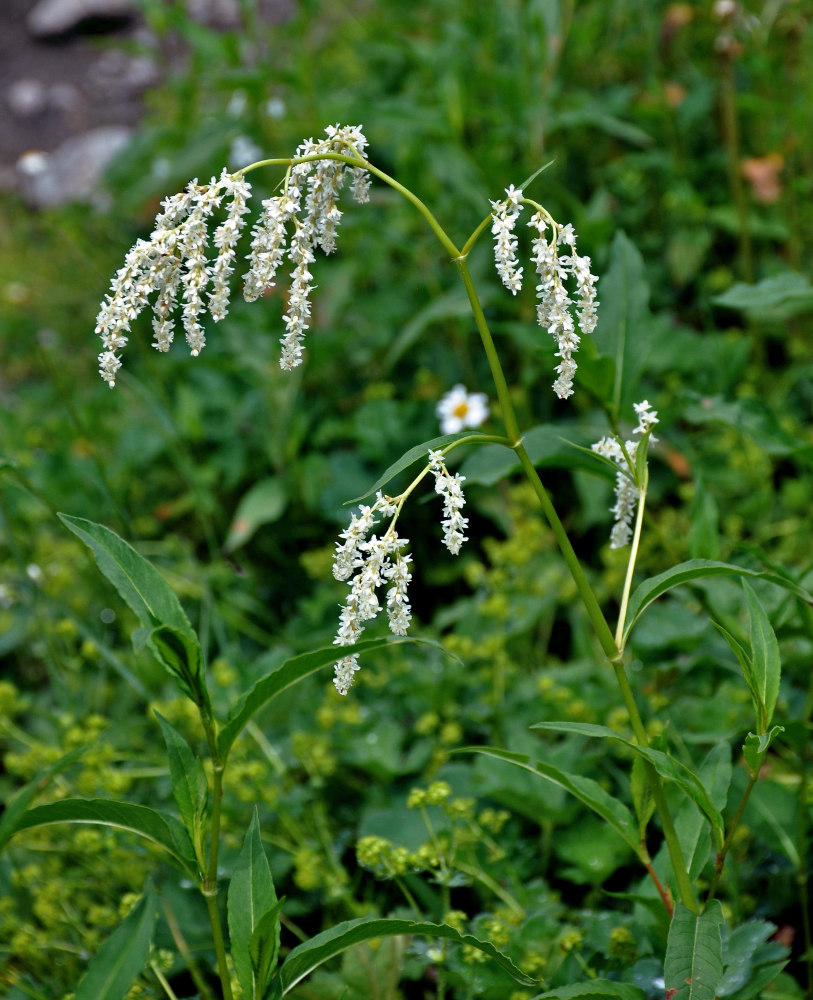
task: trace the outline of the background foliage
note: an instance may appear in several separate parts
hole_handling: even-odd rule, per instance
[[[651,574],[690,556],[782,564],[809,587],[813,485],[811,311],[813,35],[808,2],[749,3],[724,20],[708,5],[589,0],[506,0],[500,4],[303,1],[289,23],[268,29],[246,1],[244,30],[217,34],[187,20],[181,3],[145,2],[159,55],[182,36],[190,62],[152,95],[146,122],[108,177],[116,206],[103,216],[78,207],[34,215],[7,197],[0,247],[2,373],[0,513],[0,715],[4,797],[72,749],[91,745],[45,794],[172,799],[154,708],[192,740],[192,716],[159,667],[129,648],[135,621],[54,515],[58,509],[110,525],[162,569],[202,636],[222,705],[285,656],[331,642],[343,589],[329,574],[333,541],[355,497],[400,453],[437,433],[434,404],[455,381],[489,392],[488,374],[456,275],[419,216],[387,190],[374,189],[372,205],[348,213],[336,258],[319,262],[315,320],[304,367],[289,376],[277,368],[281,296],[234,307],[199,359],[154,353],[144,324],[114,394],[96,377],[93,319],[108,278],[168,192],[220,170],[240,136],[279,156],[332,121],[363,122],[374,162],[416,191],[454,235],[469,233],[504,189],[553,159],[532,190],[557,219],[572,221],[596,267],[604,313],[623,315],[641,375],[635,398],[649,397],[661,416],[640,569]],[[339,699],[324,672],[286,695],[236,744],[224,808],[233,864],[255,801],[285,917],[284,947],[339,920],[366,914],[444,919],[493,943],[549,987],[591,974],[623,977],[657,996],[665,930],[626,847],[573,799],[494,760],[450,754],[457,745],[487,743],[575,767],[626,797],[628,761],[583,738],[529,731],[547,718],[625,727],[624,710],[603,670],[568,576],[528,492],[480,454],[467,457],[472,542],[458,560],[437,558],[436,506],[412,504],[408,533],[414,544],[416,625],[447,648],[401,647],[368,660],[349,698]],[[771,995],[800,996],[812,987],[807,877],[810,854],[811,613],[766,585],[758,588],[779,636],[784,668],[777,718],[787,729],[753,794],[730,857],[723,904],[751,938],[725,941],[732,999],[760,993],[734,973],[789,962]],[[32,834],[0,856],[0,978],[10,997],[63,997],[157,866],[153,852],[117,834],[54,826]],[[653,607],[634,635],[638,684],[657,730],[687,762],[700,763],[721,733],[731,740],[734,770],[731,804],[748,778],[736,755],[749,725],[749,699],[731,652],[705,612],[747,634],[738,587],[716,580],[684,589]],[[553,350],[535,325],[532,288],[511,300],[491,276],[490,248],[479,244],[471,262],[508,371],[523,427],[556,422],[557,434],[583,444],[606,431],[588,383],[565,405],[548,392]],[[506,997],[505,980],[476,953],[396,941],[357,951],[297,989],[299,997],[430,997],[441,966],[455,997]],[[544,477],[602,597],[618,594],[625,557],[607,549],[611,485],[558,458]],[[155,877],[163,904],[155,960],[181,997],[192,994],[182,944],[205,967],[206,916],[174,871],[162,866]],[[131,995],[160,994],[150,972]],[[270,193],[277,176],[251,176]]]

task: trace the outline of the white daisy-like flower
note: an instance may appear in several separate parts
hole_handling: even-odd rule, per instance
[[[468,393],[462,383],[454,386],[452,390],[445,394],[437,405],[436,414],[441,422],[441,430],[443,434],[454,433],[467,428],[477,428],[485,422],[489,415],[487,395],[480,393]]]

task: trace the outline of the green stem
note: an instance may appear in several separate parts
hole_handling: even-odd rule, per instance
[[[639,488],[639,499],[635,526],[620,607],[615,639],[615,643],[619,650],[623,650],[624,646],[623,641],[625,622],[635,565],[640,542],[648,481],[648,467],[645,466],[645,481]]]
[[[223,784],[223,777],[225,766],[218,749],[217,742],[216,723],[212,716],[201,707],[200,712],[213,765],[213,788],[210,845],[207,871],[204,876],[203,891],[211,924],[218,969],[224,1000],[233,1000],[222,925],[217,903],[218,889],[218,862]]]
[[[736,812],[731,822],[722,847],[715,860],[715,869],[704,906],[704,911],[714,897],[722,874],[725,859],[751,793],[758,779],[758,772],[751,777],[742,797]]]
[[[698,906],[687,870],[677,834],[661,781],[653,765],[645,760],[645,767],[648,780],[662,828],[675,878],[679,897],[682,903],[693,912],[698,912]],[[641,747],[648,747],[649,741],[644,725],[636,704],[633,693],[623,662],[619,658],[612,663],[618,683],[636,740]]]

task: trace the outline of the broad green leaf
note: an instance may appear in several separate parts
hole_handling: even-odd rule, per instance
[[[637,825],[630,811],[620,802],[604,790],[599,783],[587,777],[567,773],[551,765],[541,761],[531,764],[529,755],[510,752],[491,747],[469,746],[454,751],[457,753],[474,752],[505,761],[544,778],[568,791],[607,822],[621,837],[639,858],[640,856],[640,839],[637,832]]]
[[[268,477],[257,482],[244,494],[239,503],[223,547],[225,552],[230,552],[242,545],[251,538],[259,527],[277,521],[283,513],[287,504],[287,495],[283,481],[278,477]]]
[[[612,359],[615,365],[615,378],[611,397],[602,401],[609,405],[613,416],[617,419],[644,365],[648,348],[647,332],[649,289],[645,276],[643,257],[624,232],[619,230],[615,235],[610,251],[610,268],[600,282],[601,307],[598,316],[598,322],[592,337],[598,351]]]
[[[338,658],[355,653],[364,654],[387,646],[410,642],[418,642],[431,645],[439,645],[429,640],[402,638],[395,639],[383,637],[374,639],[363,640],[351,646],[328,646],[296,656],[285,661],[268,675],[259,679],[236,703],[218,735],[218,746],[221,756],[225,760],[234,741],[256,712],[283,691],[298,681],[335,662]]]
[[[721,924],[725,921],[719,901],[713,899],[703,915],[696,914],[678,902],[676,906],[669,932],[664,969],[665,990],[671,1000],[714,1000],[723,973]]]
[[[385,360],[385,369],[389,370],[405,352],[409,350],[419,338],[426,328],[435,323],[451,319],[471,318],[471,306],[464,289],[456,287],[439,296],[434,297],[407,322],[392,342]]]
[[[473,443],[491,443],[508,444],[507,439],[499,436],[482,434],[472,434],[469,430],[458,433],[443,435],[413,447],[392,464],[370,488],[358,497],[345,502],[345,506],[357,504],[375,493],[400,473],[404,471],[420,459],[427,463],[429,450],[436,450],[445,448],[449,444],[465,439]]]
[[[666,571],[641,583],[632,594],[628,607],[624,636],[624,645],[635,623],[649,605],[670,589],[697,579],[718,576],[739,576],[763,579],[787,590],[808,603],[813,603],[813,596],[789,579],[772,572],[749,569],[731,564],[709,560],[694,559],[677,565]]]
[[[752,778],[757,777],[767,755],[767,751],[776,737],[786,730],[781,726],[774,726],[766,733],[759,735],[748,733],[743,748],[743,755],[750,774]]]
[[[759,728],[761,732],[766,732],[773,716],[779,691],[781,664],[778,643],[773,629],[766,613],[754,590],[746,581],[742,580],[742,586],[745,591],[749,614],[752,670],[753,681],[765,713],[760,722]]]
[[[732,931],[724,942],[723,957],[725,972],[718,984],[717,993],[718,997],[727,997],[737,992],[751,982],[755,964],[761,947],[776,931],[776,925],[760,920],[752,920]]]
[[[156,903],[152,886],[148,884],[144,896],[104,943],[90,962],[85,973],[77,985],[73,1000],[123,1000],[136,978],[146,965],[149,955],[155,925]]]
[[[665,753],[650,747],[643,747],[620,736],[607,727],[585,723],[557,722],[543,722],[532,725],[531,728],[570,733],[584,736],[613,739],[623,744],[647,760],[653,766],[660,776],[677,784],[695,803],[709,821],[718,848],[722,845],[724,837],[724,825],[719,809],[714,805],[706,788],[694,772]]]
[[[186,693],[196,701],[209,701],[201,671],[202,656],[198,639],[177,597],[158,571],[131,546],[110,529],[82,518],[59,514],[60,520],[90,548],[101,571],[116,588],[122,598],[135,613],[143,629],[150,633],[146,643],[156,657],[180,682]],[[156,629],[172,630],[155,634]],[[184,664],[179,675],[179,661]],[[194,692],[189,690],[190,680]]]
[[[227,901],[230,947],[235,969],[245,997],[249,1000],[262,1000],[268,985],[268,979],[261,982],[251,958],[251,942],[260,924],[269,935],[264,948],[256,950],[269,952],[274,959],[278,953],[280,928],[278,920],[263,920],[270,911],[280,912],[270,869],[261,840],[258,813],[255,809],[229,885]],[[274,966],[272,962],[266,966],[266,971]],[[260,944],[255,940],[255,948]]]
[[[52,778],[66,769],[84,754],[88,747],[80,747],[66,754],[49,767],[41,772],[33,779],[25,785],[7,802],[3,811],[0,815],[0,852],[19,827],[18,823],[30,804],[47,786]]]
[[[639,835],[642,840],[645,838],[647,826],[655,810],[655,803],[643,758],[637,755],[633,759],[630,778],[630,790],[636,817],[638,821]]]
[[[807,278],[800,274],[787,270],[762,280],[755,284],[736,283],[724,293],[713,298],[713,304],[742,311],[749,315],[764,317],[769,316],[784,319],[813,310],[813,288]]]
[[[719,509],[712,493],[707,489],[702,474],[697,474],[695,482],[695,497],[691,512],[691,523],[687,537],[689,555],[693,558],[716,560],[719,554]]]
[[[643,990],[636,986],[603,979],[594,979],[585,982],[557,988],[538,995],[533,1000],[606,1000],[645,1000],[645,994]]]
[[[197,868],[191,841],[183,825],[173,816],[164,814],[145,806],[106,799],[77,799],[62,800],[36,807],[23,814],[14,826],[13,833],[41,826],[63,823],[97,824],[134,833],[163,848],[196,878]]]
[[[382,937],[398,935],[423,935],[435,938],[443,938],[478,949],[494,961],[517,982],[525,986],[537,986],[537,981],[526,975],[506,956],[499,952],[493,945],[458,931],[448,925],[420,922],[404,919],[389,919],[363,918],[344,922],[294,948],[286,958],[280,970],[280,993],[284,996],[303,979],[326,961],[357,944]]]
[[[207,802],[208,784],[202,763],[194,754],[189,745],[173,726],[156,711],[155,715],[161,727],[167,750],[173,793],[181,817],[195,844],[199,841],[202,820]]]

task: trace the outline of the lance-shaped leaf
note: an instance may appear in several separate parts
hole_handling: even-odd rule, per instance
[[[279,907],[270,869],[261,840],[258,815],[256,807],[230,882],[227,899],[229,932],[232,959],[244,996],[249,1000],[263,1000],[270,980],[279,950]],[[259,929],[264,936],[263,943],[256,937]],[[252,940],[257,964],[252,959]],[[262,971],[266,977],[263,981],[258,974]]]
[[[82,518],[59,514],[60,520],[90,548],[101,571],[116,588],[122,598],[135,613],[142,627],[133,638],[137,650],[140,640],[179,682],[184,692],[199,704],[209,704],[202,668],[202,655],[198,638],[176,596],[157,570],[131,546],[110,529]]]
[[[526,975],[506,956],[501,953],[491,944],[459,931],[447,925],[413,921],[406,919],[362,919],[345,922],[317,935],[308,941],[294,948],[287,957],[280,970],[278,983],[280,995],[284,996],[303,979],[323,963],[355,945],[378,938],[399,935],[423,935],[434,938],[442,938],[473,947],[487,955],[517,982],[524,986],[537,986],[537,981]]]
[[[23,814],[16,823],[12,833],[41,826],[64,823],[97,824],[137,834],[166,850],[193,877],[197,877],[197,867],[191,842],[183,825],[173,816],[164,814],[145,806],[106,799],[66,799],[33,808]]]
[[[636,986],[603,979],[594,979],[585,982],[557,988],[538,995],[534,1000],[644,1000],[645,994],[643,990]]]
[[[194,754],[186,741],[169,722],[156,711],[155,715],[160,725],[166,743],[173,793],[182,820],[196,845],[200,841],[201,827],[207,801],[208,784],[202,763]]]
[[[434,646],[449,655],[445,649],[433,640],[383,637],[363,640],[353,645],[343,646],[332,645],[298,655],[285,661],[267,675],[259,679],[236,703],[218,735],[218,747],[221,757],[225,760],[236,738],[257,711],[295,683],[333,663],[339,658],[355,653],[364,654],[383,647],[410,642],[416,642]]]
[[[87,747],[80,747],[66,754],[49,767],[41,772],[33,779],[21,788],[7,803],[0,817],[0,852],[19,827],[19,822],[33,800],[45,789],[52,778],[66,769],[86,751]]]
[[[639,858],[641,854],[640,842],[635,821],[630,811],[620,802],[604,790],[599,783],[587,777],[567,773],[556,767],[541,761],[532,764],[528,755],[511,752],[492,747],[470,746],[454,751],[462,753],[474,752],[505,761],[546,779],[566,790],[595,812],[615,830]]]
[[[697,579],[718,576],[737,576],[763,579],[787,590],[808,603],[813,605],[813,596],[793,581],[776,573],[749,569],[731,564],[708,560],[695,559],[679,564],[664,572],[641,583],[632,594],[628,607],[624,636],[624,645],[634,625],[646,608],[656,599],[673,588]]]
[[[666,994],[672,1000],[714,1000],[723,972],[721,925],[724,921],[721,904],[716,900],[712,900],[705,912],[699,916],[678,902],[670,927],[665,960],[664,975]]]
[[[641,746],[620,736],[607,727],[583,723],[559,722],[543,722],[535,724],[530,728],[570,733],[590,737],[613,739],[623,744],[644,758],[653,766],[660,776],[677,784],[695,803],[710,823],[717,847],[721,847],[724,839],[724,826],[721,814],[712,801],[708,791],[694,772],[665,753],[651,748]]]
[[[356,504],[369,497],[420,459],[427,463],[429,450],[443,449],[450,444],[463,441],[470,442],[511,444],[506,438],[500,436],[472,433],[469,430],[437,437],[411,448],[389,467],[369,489],[359,496],[351,500],[345,502],[345,506]]]
[[[754,590],[746,581],[742,580],[749,612],[752,673],[754,685],[764,710],[764,716],[760,721],[759,729],[762,733],[766,732],[771,722],[778,697],[781,669],[779,649],[776,636],[766,613]]]
[[[156,904],[152,886],[148,884],[144,896],[104,943],[89,964],[84,975],[77,985],[74,1000],[122,1000],[127,994],[134,981],[147,963],[155,926]]]

